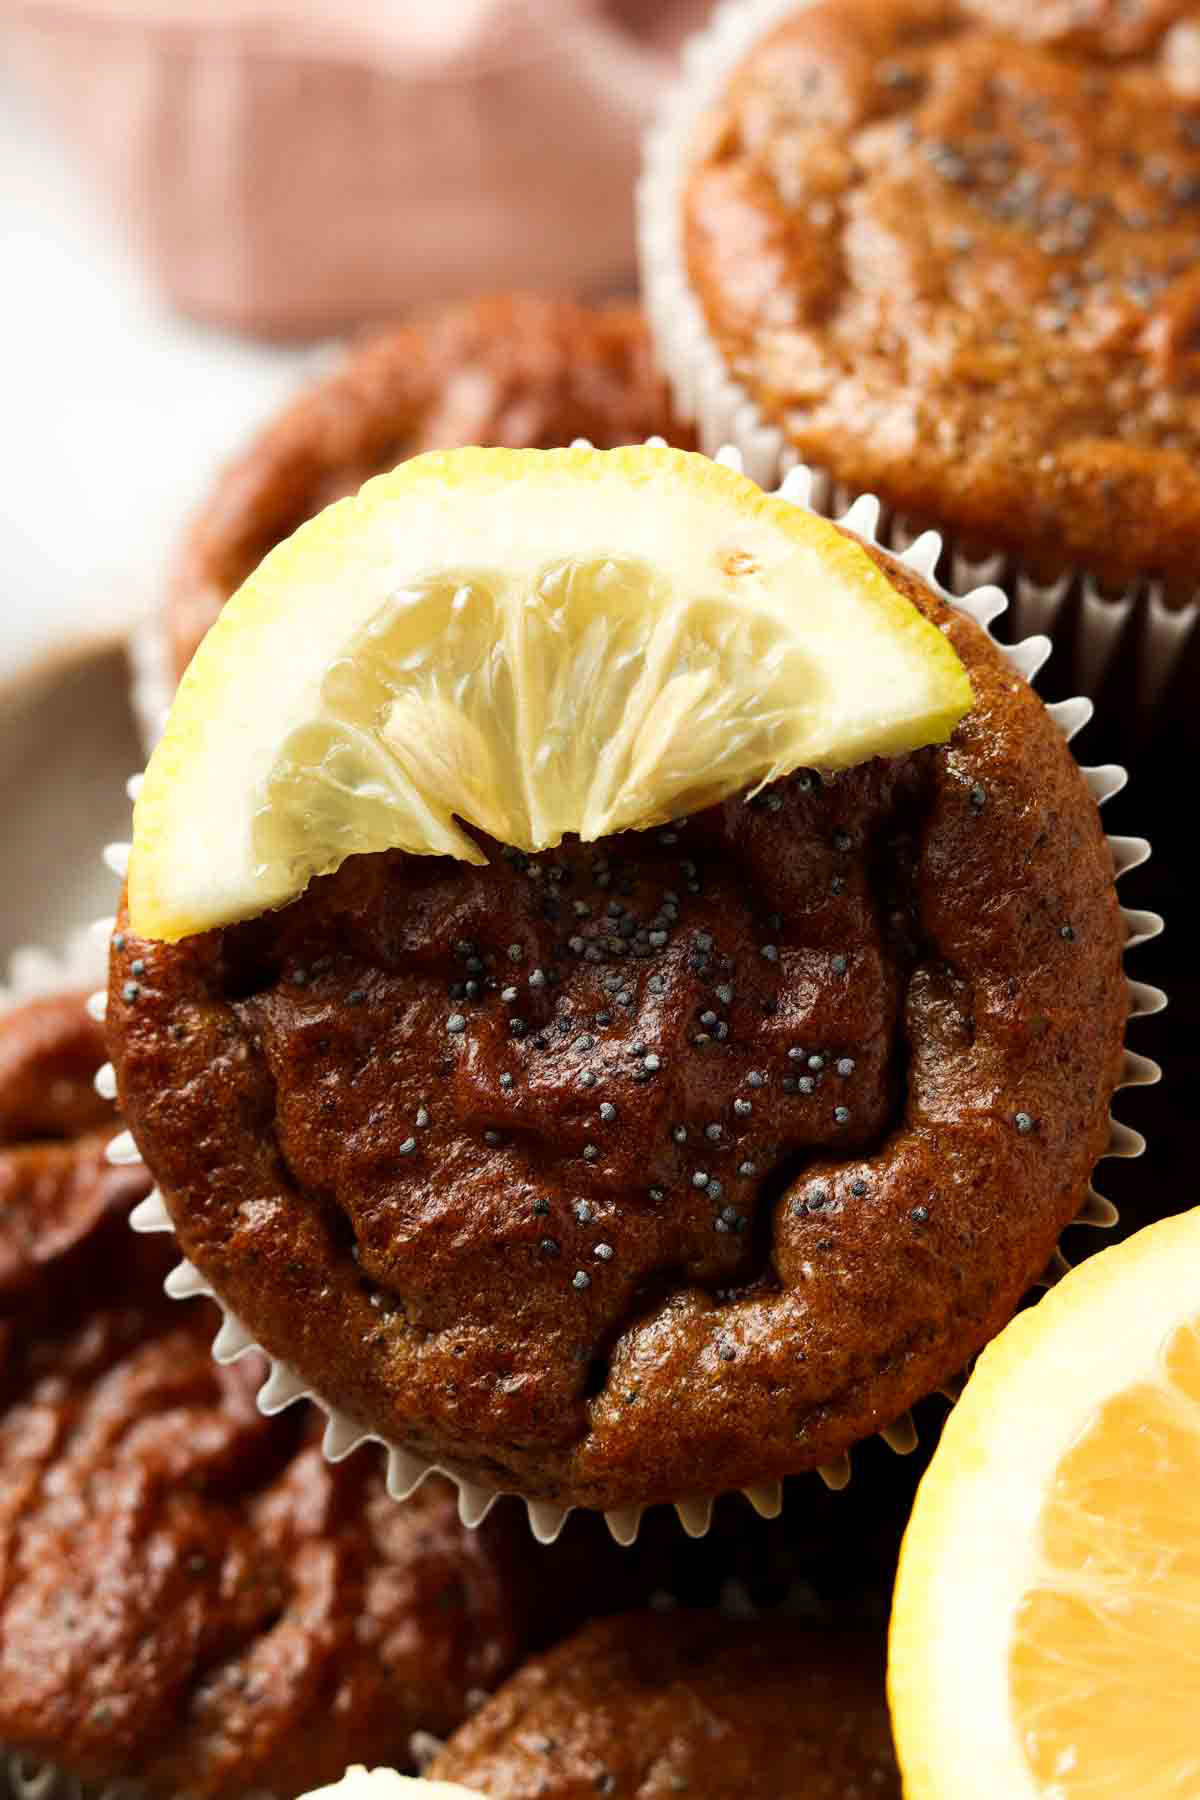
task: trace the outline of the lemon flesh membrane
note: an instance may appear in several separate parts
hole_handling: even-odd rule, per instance
[[[187,671],[137,804],[129,886],[132,925],[146,936],[172,939],[282,906],[349,856],[390,848],[484,862],[469,826],[526,851],[658,824],[807,766],[835,769],[944,739],[971,704],[970,683],[950,642],[897,591],[859,542],[699,455],[646,447],[622,451],[457,451],[416,458],[323,512],[270,554],[227,605]]]

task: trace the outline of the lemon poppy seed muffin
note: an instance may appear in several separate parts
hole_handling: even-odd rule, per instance
[[[645,321],[634,307],[591,308],[569,301],[517,294],[492,296],[444,309],[362,343],[333,373],[306,391],[263,431],[221,478],[191,527],[171,579],[166,603],[171,673],[177,680],[225,602],[269,550],[330,502],[356,491],[368,478],[424,450],[470,444],[553,447],[583,436],[601,447],[635,443],[657,434],[686,447],[692,440],[670,406],[664,381],[654,366]]]
[[[19,1007],[0,1020],[0,1749],[92,1785],[133,1780],[149,1796],[295,1795],[319,1779],[334,1779],[356,1753],[407,1766],[414,1729],[446,1734],[529,1651],[577,1622],[593,1605],[630,1603],[616,1547],[577,1519],[554,1552],[539,1556],[511,1502],[473,1532],[461,1526],[450,1484],[432,1481],[403,1509],[388,1497],[376,1458],[364,1452],[334,1467],[321,1456],[319,1419],[307,1408],[268,1420],[255,1407],[261,1358],[219,1368],[210,1355],[215,1313],[207,1302],[168,1300],[162,1281],[176,1259],[168,1240],[129,1232],[128,1211],[148,1190],[143,1169],[108,1165],[103,1151],[118,1121],[91,1086],[104,1048],[78,994]]]
[[[999,551],[1039,579],[1082,568],[1113,589],[1153,577],[1178,602],[1194,594],[1200,504],[1200,25],[1187,2],[1043,4],[1041,0],[843,0],[802,6],[751,47],[707,115],[682,185],[685,276],[725,369],[796,454],[856,492],[871,491],[908,519],[939,528],[974,556]]]
[[[500,1800],[588,1800],[598,1794],[621,1800],[791,1800],[895,1800],[900,1794],[884,1695],[882,1643],[869,1635],[819,1632],[793,1621],[732,1621],[712,1612],[634,1613],[592,1625],[523,1668],[462,1728],[434,1761],[428,1776]]]
[[[123,1108],[188,1257],[255,1338],[351,1420],[462,1478],[548,1502],[610,1509],[715,1493],[827,1464],[945,1381],[1006,1321],[1084,1201],[1123,1058],[1125,933],[1096,806],[1052,718],[982,629],[882,551],[873,564],[953,645],[971,678],[975,703],[946,743],[821,777],[805,771],[662,828],[526,855],[475,836],[480,865],[393,851],[353,856],[283,909],[170,944],[137,936],[123,913],[113,947],[107,1023]]]

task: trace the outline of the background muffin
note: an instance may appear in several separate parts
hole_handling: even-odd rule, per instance
[[[1059,52],[997,36],[955,4],[850,1],[804,8],[752,51],[718,104],[688,180],[684,225],[690,278],[730,367],[803,458],[910,515],[1054,573],[1078,563],[1115,586],[1152,573],[1186,595],[1195,585],[1194,544],[1200,529],[1200,391],[1191,346],[1200,317],[1195,271],[1200,214],[1200,96],[1172,85],[1160,55],[1167,7],[1129,59]],[[1025,10],[1006,8],[1011,28],[1020,30]]]
[[[819,471],[818,502],[835,511],[864,490],[880,495],[896,546],[929,525],[947,535],[957,583],[1001,577],[1017,607],[1019,632],[1061,622],[1078,683],[1093,692],[1120,652],[1121,705],[1154,703],[1180,667],[1180,647],[1196,617],[1193,545],[1200,527],[1200,400],[1194,344],[1200,297],[1195,271],[1200,220],[1200,84],[1193,9],[1183,4],[1053,6],[1006,0],[855,0],[788,7],[763,1],[722,14],[695,49],[686,81],[650,139],[642,197],[643,280],[660,356],[706,447],[737,441],[757,479],[770,481],[797,458]]]
[[[661,1800],[684,1793],[698,1800],[843,1800],[900,1795],[883,1689],[882,1642],[872,1636],[817,1633],[794,1621],[741,1623],[701,1612],[626,1615],[588,1627],[546,1656],[529,1662],[459,1731],[430,1767],[430,1779],[457,1783],[500,1800],[589,1800],[597,1793],[615,1800]]]
[[[583,436],[605,448],[660,435],[686,446],[691,434],[677,420],[652,359],[645,322],[634,307],[591,308],[571,302],[518,294],[493,296],[441,310],[355,348],[336,371],[304,393],[227,469],[190,530],[171,580],[166,606],[171,675],[176,680],[225,601],[273,546],[334,499],[354,492],[369,478],[422,451],[471,444],[553,448]]]
[[[0,1745],[94,1783],[135,1778],[152,1795],[236,1796],[258,1789],[283,1797],[338,1774],[356,1754],[405,1765],[413,1729],[448,1733],[527,1650],[572,1625],[592,1606],[617,1605],[635,1592],[613,1547],[578,1522],[556,1551],[538,1554],[516,1509],[501,1506],[478,1532],[461,1526],[449,1484],[432,1481],[404,1508],[387,1496],[377,1458],[365,1452],[333,1467],[320,1454],[318,1417],[309,1410],[268,1421],[254,1406],[258,1359],[223,1368],[211,1360],[212,1309],[167,1299],[162,1281],[174,1258],[167,1242],[129,1233],[128,1209],[147,1189],[143,1170],[107,1165],[102,1151],[117,1122],[90,1086],[103,1046],[78,996],[18,1008],[0,1021]]]

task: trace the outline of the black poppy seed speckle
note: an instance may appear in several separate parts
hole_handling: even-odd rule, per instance
[[[1014,1117],[1014,1123],[1018,1132],[1025,1136],[1034,1130],[1034,1121],[1031,1115],[1023,1111],[1018,1111]]]
[[[738,1171],[739,1175],[749,1178],[756,1174],[756,1166],[754,1162],[749,1160],[745,1160],[739,1164]]]
[[[415,1137],[410,1136],[398,1146],[397,1153],[401,1156],[409,1156],[415,1152],[417,1145]],[[485,1134],[485,1140],[489,1134]]]
[[[748,1116],[752,1113],[753,1109],[752,1103],[748,1100],[742,1099],[735,1099],[733,1109],[736,1115],[740,1117],[744,1117]]]
[[[912,1208],[909,1215],[912,1222],[919,1224],[927,1223],[929,1216],[929,1212],[927,1207],[923,1205],[919,1205]]]
[[[561,1247],[555,1239],[548,1237],[541,1239],[539,1247],[544,1256],[557,1257],[561,1254]]]
[[[591,1283],[591,1277],[583,1270],[577,1270],[572,1280],[572,1286],[577,1290],[581,1291],[590,1287]]]
[[[136,1002],[141,991],[139,984],[133,981],[127,981],[122,985],[121,996],[123,1001],[127,1004],[132,1004]]]
[[[848,1057],[838,1058],[836,1069],[837,1074],[844,1079],[853,1075],[856,1066],[855,1059]]]
[[[594,1248],[593,1253],[596,1258],[603,1261],[608,1261],[612,1260],[614,1253],[613,1247],[605,1242],[600,1242]]]
[[[447,1022],[447,1031],[453,1035],[460,1035],[466,1031],[466,1019],[461,1013],[455,1013],[450,1016]]]

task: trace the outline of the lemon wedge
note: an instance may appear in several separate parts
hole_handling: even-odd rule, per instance
[[[897,1746],[909,1800],[1047,1800],[1192,1800],[1200,1788],[1200,1218],[1200,1209],[1149,1228],[1080,1266],[986,1349],[947,1426],[921,1488],[903,1546],[891,1628],[889,1684]]]
[[[608,452],[469,449],[417,457],[328,509],[271,552],[229,603],[186,672],[136,806],[129,883],[131,922],[141,934],[170,940],[281,906],[352,854],[389,849],[486,861],[464,824],[526,851],[653,825],[807,766],[835,768],[944,739],[972,702],[968,678],[949,642],[890,582],[860,544],[827,522],[699,455],[648,446]]]

